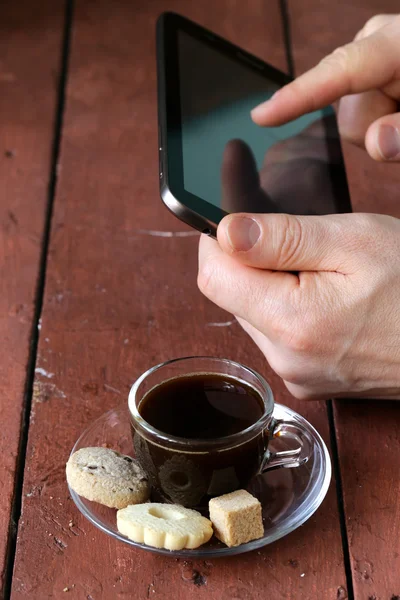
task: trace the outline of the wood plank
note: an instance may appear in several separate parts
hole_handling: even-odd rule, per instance
[[[390,600],[400,597],[400,509],[398,499],[400,491],[398,468],[400,463],[399,418],[400,405],[395,402],[335,401],[334,408],[349,546],[355,598],[359,600]],[[336,47],[351,40],[367,19],[375,14],[398,12],[398,3],[393,0],[331,3],[326,0],[304,0],[301,5],[291,1],[290,8],[292,23],[295,62],[298,73],[303,71]],[[344,148],[354,210],[389,214],[400,217],[398,194],[400,182],[400,171],[397,165],[380,165],[373,162],[364,151],[346,144]]]
[[[128,3],[120,1],[80,2],[76,8],[59,181],[53,222],[38,363],[53,377],[38,376],[35,386],[24,490],[23,520],[19,536],[12,598],[61,598],[66,587],[70,598],[103,599],[129,597],[186,600],[197,597],[222,600],[265,598],[267,589],[270,598],[321,600],[345,597],[346,586],[334,484],[320,510],[302,529],[262,551],[229,560],[210,561],[177,561],[133,550],[100,533],[79,515],[67,493],[63,468],[73,443],[85,427],[102,412],[125,401],[132,381],[149,366],[172,356],[203,354],[228,356],[242,361],[265,373],[276,391],[277,399],[298,409],[329,439],[326,411],[324,404],[299,404],[284,391],[277,378],[267,371],[264,359],[237,326],[213,327],[211,323],[228,321],[231,317],[205,300],[197,290],[197,236],[175,237],[172,233],[187,230],[162,207],[158,194],[154,27],[157,14],[166,8],[182,12],[280,66],[284,65],[278,4],[261,0],[186,3],[182,0]],[[154,235],[153,230],[171,232],[171,238]]]
[[[18,3],[1,3],[0,8],[0,265],[0,338],[2,342],[0,366],[0,409],[2,421],[2,430],[0,438],[0,479],[2,486],[0,508],[0,597],[4,589],[8,550],[12,553],[15,523],[10,524],[14,494],[25,390],[35,308],[35,293],[38,279],[42,241],[46,214],[57,91],[57,83],[62,32],[62,7],[55,6],[51,1],[45,0],[38,7],[25,0]]]

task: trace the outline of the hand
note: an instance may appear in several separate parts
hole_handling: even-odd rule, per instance
[[[202,292],[219,306],[234,314],[262,351],[273,369],[282,377],[290,392],[298,398],[319,398],[337,396],[386,397],[391,398],[400,397],[400,247],[400,221],[392,217],[360,214],[304,217],[277,214],[273,215],[230,215],[223,220],[218,229],[218,243],[202,235],[200,246],[198,283]]]
[[[341,102],[339,113],[339,125],[342,136],[355,144],[365,146],[371,157],[379,161],[400,161],[400,113],[397,112],[400,99],[400,15],[379,15],[369,20],[356,37],[354,42],[339,48],[321,61],[318,65],[277,92],[272,99],[256,108],[252,113],[253,120],[260,125],[269,126],[279,125],[303,114],[323,107],[345,96]]]

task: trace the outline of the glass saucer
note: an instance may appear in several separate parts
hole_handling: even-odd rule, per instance
[[[308,462],[297,468],[279,468],[256,477],[247,490],[259,499],[263,507],[264,537],[230,549],[213,537],[208,543],[195,550],[172,551],[154,548],[130,540],[118,532],[116,522],[116,511],[78,496],[70,487],[70,494],[77,507],[86,518],[102,531],[126,544],[156,553],[185,558],[207,558],[239,554],[258,549],[279,539],[293,531],[310,518],[320,505],[326,495],[331,479],[331,463],[328,451],[324,442],[313,426],[299,414],[280,404],[275,404],[274,418],[300,423],[307,429],[312,443],[312,455]],[[103,446],[112,448],[124,454],[134,456],[128,409],[124,406],[109,411],[92,423],[80,437],[73,448],[72,453],[83,447]],[[274,438],[269,444],[271,452],[290,449],[288,440]]]

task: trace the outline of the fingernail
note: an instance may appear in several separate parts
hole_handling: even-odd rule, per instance
[[[399,156],[400,152],[400,134],[398,129],[390,125],[381,125],[378,131],[377,142],[379,151],[383,159],[387,160],[391,160]]]
[[[263,116],[263,113],[266,105],[274,99],[275,99],[278,94],[280,93],[281,89],[279,89],[269,98],[265,101],[260,104],[253,109],[251,110],[251,114],[252,118],[256,118],[259,116]]]
[[[252,109],[250,114],[251,114],[252,119],[256,119],[259,117],[257,116],[262,116],[264,108],[264,106],[266,103],[265,102]]]
[[[254,219],[247,217],[232,217],[228,223],[227,232],[228,239],[231,246],[234,250],[243,252],[248,251],[255,245],[260,236],[261,232],[260,226],[258,224]]]

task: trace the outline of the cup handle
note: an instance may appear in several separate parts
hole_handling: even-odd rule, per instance
[[[269,429],[269,441],[273,438],[281,437],[296,441],[299,446],[292,450],[273,452],[267,448],[260,469],[259,474],[272,470],[280,468],[291,468],[300,466],[308,461],[312,452],[312,443],[307,430],[303,427],[301,423],[289,422],[282,420],[273,419]]]

